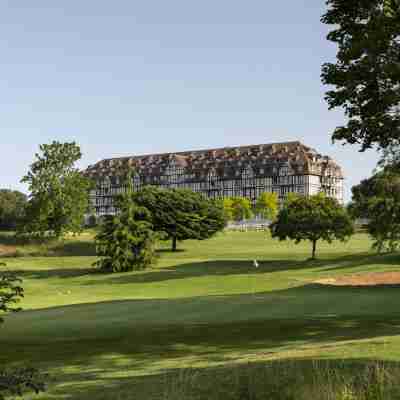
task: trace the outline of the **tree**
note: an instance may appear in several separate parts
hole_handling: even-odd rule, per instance
[[[14,275],[14,274],[2,271],[0,275],[0,324],[4,322],[3,317],[2,319],[1,314],[18,311],[21,309],[14,306],[20,299],[23,295],[23,288],[20,286],[21,280]],[[0,262],[0,268],[5,267],[4,263]]]
[[[383,150],[381,159],[378,164],[379,168],[386,171],[391,171],[396,174],[396,173],[400,173],[400,140],[394,142],[389,146]]]
[[[6,189],[0,189],[0,229],[15,229],[18,223],[22,220],[24,213],[24,209],[26,205],[27,199],[26,195],[18,191],[14,191]]]
[[[289,201],[285,203],[278,215],[277,219],[270,227],[272,237],[282,240],[294,240],[296,244],[304,240],[309,240],[312,244],[312,259],[315,259],[317,243],[320,239],[329,243],[335,240],[345,241],[352,235],[354,230],[352,221],[345,208],[340,205],[336,199],[330,198],[321,193],[310,197],[298,196],[293,196]]]
[[[337,127],[333,134],[333,140],[343,140],[351,144],[360,143],[363,151],[376,145],[380,148],[384,149],[400,139],[400,114],[399,110],[400,98],[400,11],[399,0],[327,0],[328,10],[322,18],[323,23],[334,26],[333,30],[328,34],[328,39],[338,45],[337,64],[325,63],[322,68],[322,82],[328,85],[333,85],[334,89],[328,91],[325,96],[331,110],[338,107],[343,108],[347,117],[346,125]]]
[[[253,214],[252,210],[252,206],[250,200],[247,198],[237,196],[231,198],[232,204],[232,212],[233,220],[237,221],[241,221],[252,218]]]
[[[122,272],[145,269],[153,264],[155,260],[155,244],[158,237],[152,229],[151,218],[150,212],[145,208],[137,205],[132,199],[132,187],[128,185],[128,192],[116,199],[116,205],[119,211],[117,216],[106,216],[103,224],[101,225],[100,230],[96,237],[96,249],[99,259],[93,264],[106,272]]]
[[[150,211],[154,230],[165,233],[167,239],[172,240],[172,251],[177,251],[177,242],[190,239],[202,240],[207,239],[223,229],[225,224],[224,212],[220,202],[207,199],[200,194],[186,189],[164,189],[154,186],[147,186],[140,191],[133,194],[133,200],[140,206],[144,207]]]
[[[27,175],[21,181],[29,185],[30,194],[24,223],[20,225],[19,233],[44,238],[48,236],[59,238],[63,236],[68,232],[77,233],[81,232],[84,222],[84,216],[89,207],[89,189],[91,185],[90,181],[81,174],[74,165],[82,156],[80,148],[75,142],[69,143],[62,143],[54,141],[50,144],[44,144],[40,146],[40,154],[36,154],[36,159]]]
[[[201,218],[200,222],[199,231],[199,240],[204,240],[210,238],[216,234],[224,229],[226,225],[226,221],[224,215],[223,205],[219,199],[206,199],[200,195],[200,199],[198,212]]]
[[[233,221],[234,219],[233,214],[234,216],[233,207],[233,202],[232,198],[226,197],[222,199],[222,205],[224,213],[224,217],[226,222]]]
[[[384,169],[368,179],[364,180],[358,185],[352,188],[353,197],[351,207],[351,212],[355,217],[368,219],[367,230],[374,240],[373,246],[378,252],[389,251],[396,251],[400,246],[400,173],[389,169]]]
[[[270,220],[274,220],[278,214],[279,206],[279,201],[277,193],[263,192],[258,198],[256,204],[256,211],[262,218]]]
[[[37,393],[44,390],[45,386],[43,382],[43,376],[36,370],[32,368],[22,368],[10,370],[0,367],[0,400],[5,400],[5,396],[6,394],[22,396],[23,392],[27,389],[33,390]],[[15,312],[20,310],[20,308],[14,307],[23,296],[23,288],[20,286],[21,280],[12,273],[1,271],[0,276],[0,324],[4,322],[2,315],[9,312]],[[6,265],[0,261],[0,268]]]

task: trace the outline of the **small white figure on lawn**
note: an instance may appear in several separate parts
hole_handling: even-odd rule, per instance
[[[256,269],[257,267],[258,269],[259,265],[256,259],[255,261],[254,259],[253,264]]]

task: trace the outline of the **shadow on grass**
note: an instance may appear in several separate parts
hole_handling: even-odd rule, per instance
[[[222,276],[246,274],[261,274],[293,270],[310,269],[317,269],[321,271],[329,271],[348,268],[354,268],[373,263],[380,264],[398,265],[396,262],[398,256],[372,256],[364,254],[359,254],[333,258],[316,260],[312,261],[301,261],[290,259],[264,260],[259,261],[259,267],[255,268],[253,264],[253,260],[217,260],[192,263],[186,263],[167,268],[153,269],[139,273],[119,274],[117,276],[110,274],[108,279],[104,280],[101,284],[118,284],[149,283],[205,276]],[[98,281],[84,283],[88,285],[99,285]]]
[[[96,256],[96,247],[94,241],[70,240],[66,240],[68,241],[58,243],[52,248],[53,254],[49,254],[52,256],[66,256],[70,257],[77,256]]]
[[[299,348],[300,346],[321,345],[331,347],[338,342],[347,341],[356,341],[400,334],[400,316],[388,316],[384,317],[351,317],[308,319],[301,320],[291,319],[256,320],[219,323],[212,323],[157,325],[139,325],[133,330],[129,328],[121,329],[114,335],[87,338],[83,335],[79,340],[73,340],[66,333],[60,332],[63,341],[56,335],[50,339],[44,334],[43,342],[31,343],[28,336],[25,342],[14,343],[21,352],[12,351],[13,339],[3,338],[2,343],[6,345],[0,359],[6,361],[26,361],[26,354],[23,348],[31,350],[32,362],[40,362],[47,363],[53,360],[64,360],[69,364],[93,358],[105,354],[119,354],[129,356],[137,367],[146,368],[162,356],[175,359],[184,358],[188,356],[211,357],[218,361],[226,361],[230,359],[230,354],[244,354],[271,355],[283,349]],[[382,340],[375,343],[384,345]],[[43,351],[46,347],[52,351]]]
[[[163,247],[159,249],[158,248],[156,252],[161,254],[165,253],[169,253],[173,254],[182,253],[188,251],[185,249],[179,248],[174,251],[170,248]]]
[[[41,279],[62,278],[64,279],[69,278],[73,278],[80,277],[91,274],[98,274],[99,272],[94,268],[68,268],[46,269],[38,269],[26,270],[28,269],[20,270],[13,270],[17,276],[23,279]]]
[[[314,269],[320,272],[327,272],[342,269],[349,269],[371,264],[399,265],[398,255],[372,256],[364,254],[359,254],[340,257],[315,260],[311,261],[307,260],[301,261],[290,259],[260,260],[258,269],[254,267],[253,260],[218,260],[179,264],[175,266],[164,268],[157,268],[136,272],[112,274],[105,274],[94,267],[90,268],[72,268],[68,269],[60,268],[55,268],[44,270],[27,270],[17,271],[21,277],[29,277],[37,279],[44,279],[54,277],[69,278],[92,274],[102,274],[107,277],[100,282],[96,280],[85,282],[84,285],[97,285],[149,283],[206,276],[228,276],[246,274],[251,274],[255,275],[285,271],[307,269]],[[71,242],[62,245],[59,253],[55,247],[56,256],[95,256],[95,250],[90,242]]]
[[[13,351],[11,342],[0,356],[1,361],[26,362],[28,354],[31,363],[37,367],[58,370],[57,381],[64,386],[54,389],[54,393],[70,396],[71,399],[101,399],[121,397],[110,397],[116,389],[125,391],[126,399],[153,399],[166,383],[165,371],[173,375],[179,373],[178,368],[188,367],[195,364],[214,365],[209,371],[217,371],[216,365],[226,365],[251,355],[264,359],[259,365],[271,364],[265,360],[283,351],[298,349],[302,346],[318,345],[320,350],[328,350],[336,345],[343,346],[343,341],[356,341],[400,334],[400,317],[381,318],[351,318],[308,320],[275,320],[236,322],[220,324],[202,324],[157,326],[138,326],[132,330],[119,332],[118,337],[104,339],[98,338],[70,341],[66,336],[62,342],[56,339],[36,344],[17,344],[18,352]],[[353,367],[366,362],[364,360],[353,360],[345,363]],[[310,357],[308,361],[293,361],[299,363],[329,362]],[[127,371],[151,376],[126,377]],[[330,360],[334,365],[343,367],[343,360]],[[374,345],[385,347],[385,343],[378,339]],[[148,393],[146,397],[137,397],[143,391]],[[64,367],[68,369],[64,372],[59,370]]]

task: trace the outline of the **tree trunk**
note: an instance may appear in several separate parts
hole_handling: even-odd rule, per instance
[[[172,251],[175,252],[177,251],[177,240],[176,236],[173,236],[172,241]]]
[[[316,252],[316,248],[317,240],[313,240],[312,242],[313,246],[312,251],[312,255],[311,259],[314,260],[317,258],[315,256]]]

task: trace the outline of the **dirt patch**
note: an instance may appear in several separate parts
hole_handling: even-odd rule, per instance
[[[15,254],[17,249],[17,247],[12,245],[0,245],[0,257],[3,256],[10,256]]]
[[[332,278],[321,279],[314,282],[320,284],[338,286],[365,286],[388,285],[400,285],[400,272],[379,272],[375,273],[369,273],[353,275],[343,276]]]

